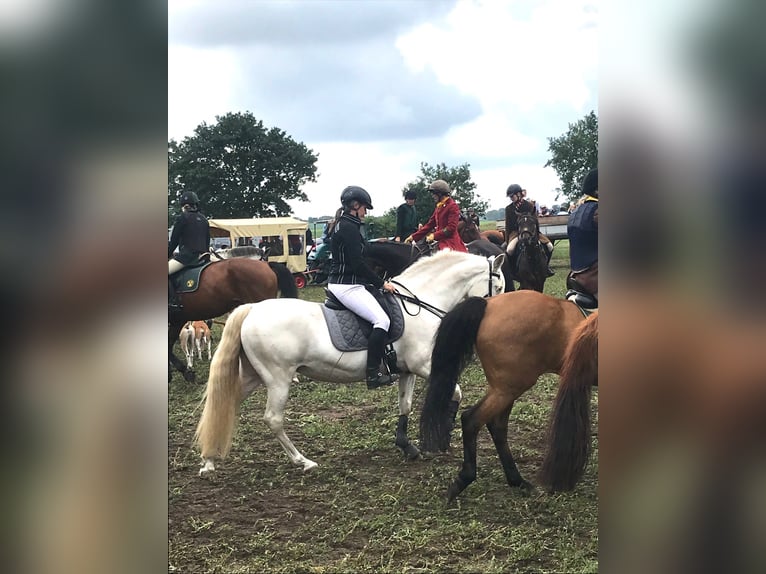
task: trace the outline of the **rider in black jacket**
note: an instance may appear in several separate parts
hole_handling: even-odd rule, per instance
[[[361,226],[367,211],[372,209],[371,199],[367,191],[357,186],[349,186],[342,191],[341,198],[343,212],[335,225],[332,240],[332,263],[328,281],[328,290],[334,295],[350,310],[372,324],[373,329],[369,339],[366,374],[367,387],[372,389],[393,384],[395,380],[381,368],[384,352],[385,340],[390,324],[390,319],[370,292],[366,290],[365,285],[370,284],[377,288],[394,293],[395,287],[391,283],[385,282],[368,266],[363,257],[366,241],[362,235]]]
[[[185,192],[180,199],[182,211],[175,220],[168,245],[168,276],[172,275],[187,266],[198,261],[201,255],[209,251],[210,237],[209,224],[206,217],[198,210],[199,200],[195,192]],[[169,307],[176,308],[181,307],[175,300],[175,292],[169,280]],[[179,249],[178,253],[174,254],[175,248]]]

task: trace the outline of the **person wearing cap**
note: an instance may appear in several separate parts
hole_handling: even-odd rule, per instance
[[[366,285],[371,285],[378,289],[391,293],[395,291],[394,285],[378,276],[366,262],[364,258],[364,253],[367,241],[362,234],[361,226],[368,210],[373,209],[369,192],[358,186],[349,186],[344,189],[341,195],[342,211],[334,224],[331,247],[332,259],[327,288],[345,307],[360,317],[370,322],[373,327],[368,343],[366,374],[366,381],[368,389],[392,385],[395,381],[382,367],[387,333],[390,326],[390,319],[373,295],[366,289]]]
[[[460,216],[460,209],[456,202],[451,198],[449,185],[443,180],[437,180],[428,185],[428,190],[431,194],[436,204],[433,214],[423,226],[405,239],[406,244],[425,238],[427,242],[437,241],[439,250],[449,249],[463,252],[467,252],[467,248],[460,237],[457,229]]]
[[[505,209],[505,229],[504,233],[507,246],[506,251],[510,259],[514,254],[518,242],[518,214],[527,214],[537,217],[536,208],[534,204],[525,198],[525,191],[517,184],[512,184],[507,188],[506,195],[510,198],[511,202]],[[550,269],[550,260],[553,250],[553,245],[549,238],[538,231],[538,239],[545,249],[548,265],[547,275],[552,277],[555,273]]]
[[[590,295],[598,301],[598,168],[589,171],[583,180],[582,189],[584,196],[582,203],[570,214],[567,227],[570,249],[570,271],[566,279],[567,288]]]
[[[418,227],[417,216],[417,212],[415,207],[415,203],[417,195],[414,190],[408,190],[404,193],[405,203],[400,204],[397,210],[397,217],[395,241],[401,241],[416,231]]]
[[[168,272],[169,276],[198,261],[202,255],[209,252],[210,240],[209,224],[206,217],[199,210],[199,199],[195,192],[185,192],[180,196],[181,211],[174,223],[168,245]],[[169,308],[177,309],[181,307],[180,303],[176,300],[175,290],[169,278]],[[174,253],[177,247],[179,253]]]

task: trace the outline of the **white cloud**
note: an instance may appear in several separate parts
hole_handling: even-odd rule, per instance
[[[186,3],[170,13],[171,39],[182,43],[169,45],[169,137],[185,137],[200,123],[223,113],[249,110],[268,125],[281,128],[319,154],[317,182],[304,186],[311,203],[290,202],[297,217],[331,215],[338,206],[340,191],[349,184],[362,185],[372,194],[376,216],[401,203],[401,189],[420,175],[420,163],[456,165],[468,163],[480,197],[494,209],[506,206],[505,188],[513,181],[522,184],[539,203],[551,205],[560,182],[552,168],[542,168],[548,158],[546,138],[558,135],[596,106],[597,40],[597,12],[595,3],[582,0],[513,1],[487,0],[459,0],[452,6],[421,1],[386,3],[382,14],[378,3],[357,3],[360,21],[383,18],[384,23],[371,40],[364,34],[343,35],[347,22],[335,18],[336,3],[313,0],[307,3],[315,17],[323,16],[327,28],[317,42],[287,41],[307,28],[307,22],[285,17],[282,8],[272,3],[226,3],[228,11],[211,2]],[[211,17],[222,27],[238,12],[278,32],[252,37],[242,31],[239,45],[230,34],[206,35],[197,41],[189,30],[208,30]],[[234,21],[236,30],[248,30],[248,25]],[[185,18],[174,23],[179,9]],[[204,6],[197,15],[190,6]]]
[[[231,111],[232,87],[236,80],[238,73],[235,56],[231,51],[224,49],[202,49],[185,46],[169,45],[168,53],[168,137],[177,139],[191,135],[194,129],[204,121],[208,123],[215,122],[215,115],[223,115]]]
[[[569,0],[553,0],[542,3],[523,18],[515,14],[515,3],[490,1],[461,0],[448,16],[444,28],[429,22],[398,38],[397,46],[411,69],[421,71],[427,68],[433,69],[440,81],[478,98],[485,108],[491,109],[498,105],[511,104],[522,112],[543,105],[562,104],[582,112],[593,94],[587,80],[595,74],[597,45],[596,13],[590,8],[594,3]]]
[[[519,154],[524,155],[541,151],[542,141],[538,138],[523,134],[514,127],[509,117],[505,114],[491,112],[484,114],[474,121],[457,127],[451,128],[445,137],[447,147],[455,156],[479,156],[491,158],[507,157]]]

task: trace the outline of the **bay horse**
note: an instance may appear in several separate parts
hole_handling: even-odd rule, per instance
[[[448,501],[453,501],[476,477],[477,434],[485,423],[494,442],[509,486],[531,489],[531,485],[520,474],[510,450],[508,440],[508,420],[515,400],[536,383],[541,374],[560,372],[571,334],[584,319],[584,314],[574,303],[534,291],[522,290],[503,294],[488,299],[470,298],[456,306],[443,319],[437,331],[431,359],[431,372],[420,421],[421,447],[428,452],[443,451],[449,446],[452,423],[446,410],[460,374],[471,359],[475,350],[487,378],[488,390],[477,404],[464,410],[461,416],[464,456],[462,470],[447,490]]]
[[[399,274],[410,265],[422,257],[431,255],[434,251],[424,242],[408,244],[387,240],[369,241],[365,253],[366,261],[383,277],[391,277]],[[492,256],[496,257],[505,253],[503,249],[491,242],[480,238],[465,245],[470,253],[487,258]],[[505,292],[514,290],[509,259],[504,257],[501,270],[505,279]]]
[[[542,245],[539,240],[539,227],[537,219],[534,215],[523,213],[517,213],[518,219],[518,242],[514,256],[515,261],[511,262],[513,273],[519,283],[519,289],[523,290],[528,289],[534,290],[542,293],[547,276],[547,256]]]
[[[575,329],[567,347],[560,373],[559,386],[554,402],[547,437],[548,445],[539,476],[539,481],[551,491],[572,490],[583,475],[590,454],[591,440],[591,388],[598,385],[598,311],[595,311]]]
[[[195,436],[203,461],[200,476],[215,470],[215,459],[223,459],[230,451],[238,407],[257,385],[266,385],[267,395],[264,419],[292,463],[307,472],[318,465],[299,452],[285,433],[284,414],[292,379],[298,372],[319,382],[342,383],[365,381],[366,350],[340,352],[333,343],[321,304],[302,300],[269,299],[258,303],[240,306],[230,314],[211,364],[204,400],[204,406]],[[395,443],[408,458],[417,458],[421,452],[407,438],[407,427],[416,376],[427,377],[430,369],[433,338],[442,316],[466,298],[492,296],[502,291],[505,278],[498,272],[504,256],[489,259],[466,253],[445,250],[419,260],[393,279],[400,291],[398,304],[403,308],[403,335],[392,344],[397,355],[396,367],[399,372],[399,415]],[[457,400],[461,397],[459,387],[454,389]]]
[[[497,230],[491,230],[481,231],[470,217],[461,214],[458,224],[458,233],[465,244],[467,244],[473,241],[480,240],[487,240],[498,246],[502,246],[505,240],[503,233]]]
[[[199,281],[199,286],[196,291],[176,294],[183,308],[169,310],[168,351],[170,366],[167,379],[170,381],[173,366],[182,373],[186,381],[195,382],[195,372],[176,357],[173,351],[173,347],[184,324],[189,321],[204,320],[216,318],[245,303],[256,302],[275,297],[280,293],[282,297],[297,298],[298,294],[292,274],[283,263],[270,263],[245,257],[236,257],[211,263],[203,269]]]

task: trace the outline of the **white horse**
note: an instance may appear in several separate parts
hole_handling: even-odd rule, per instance
[[[239,246],[234,248],[222,249],[211,251],[212,256],[211,260],[214,261],[222,259],[241,258],[248,258],[258,260],[267,260],[267,253],[262,248],[254,246]]]
[[[264,419],[292,462],[307,472],[318,465],[299,452],[285,433],[283,415],[293,377],[297,372],[318,381],[346,383],[365,380],[366,350],[342,353],[333,345],[320,303],[291,299],[269,299],[258,303],[242,305],[230,313],[211,363],[202,414],[195,435],[203,460],[200,476],[214,470],[214,460],[224,458],[230,451],[239,404],[261,383],[267,387],[267,397]],[[490,296],[503,292],[505,281],[501,271],[504,254],[488,258],[470,254],[445,250],[415,263],[395,279],[400,296],[399,305],[403,307],[404,328],[402,336],[393,343],[399,372],[399,418],[395,443],[409,458],[416,458],[421,453],[407,438],[407,418],[411,410],[416,375],[424,379],[429,376],[433,340],[443,315],[469,296]],[[458,386],[453,397],[459,403],[462,395]]]

